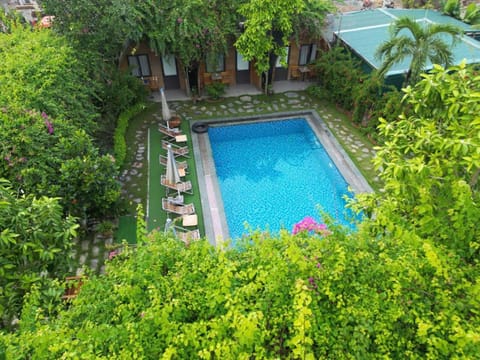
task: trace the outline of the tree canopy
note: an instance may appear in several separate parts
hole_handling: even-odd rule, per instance
[[[246,60],[250,61],[254,60],[257,73],[261,74],[273,67],[272,62],[277,56],[283,59],[287,56],[285,48],[292,37],[307,36],[313,38],[319,38],[319,32],[323,25],[323,20],[328,12],[333,10],[332,1],[325,0],[306,1],[302,0],[290,1],[273,1],[251,0],[242,4],[238,10],[244,19],[244,30],[235,42],[236,47]]]

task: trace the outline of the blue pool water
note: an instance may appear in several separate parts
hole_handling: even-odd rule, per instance
[[[233,240],[249,232],[245,227],[246,222],[251,230],[259,229],[278,232],[282,227],[292,231],[293,225],[307,216],[311,216],[321,222],[318,204],[339,223],[350,226],[351,214],[346,213],[344,195],[351,195],[347,188],[347,184],[330,158],[305,119],[295,119],[209,128],[209,137],[230,235]]]

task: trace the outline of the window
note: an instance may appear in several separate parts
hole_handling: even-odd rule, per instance
[[[151,76],[150,63],[149,65],[148,55],[141,54],[143,55],[134,55],[128,56],[128,63],[129,65],[132,69],[132,75],[136,76],[137,77],[147,77]]]
[[[315,61],[316,57],[317,49],[317,45],[315,44],[310,44],[306,45],[302,45],[300,48],[299,61],[299,65],[302,66],[312,62]]]
[[[223,53],[221,54],[216,54],[208,57],[206,61],[206,69],[207,73],[216,73],[225,71],[225,57]]]

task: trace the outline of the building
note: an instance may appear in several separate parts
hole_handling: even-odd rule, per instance
[[[157,91],[162,87],[168,90],[182,89],[188,94],[192,89],[202,91],[204,87],[214,82],[219,82],[231,86],[242,84],[250,84],[261,90],[261,78],[255,70],[255,64],[245,60],[232,44],[226,54],[218,54],[217,61],[208,65],[206,60],[199,64],[197,69],[186,69],[184,65],[172,55],[164,55],[158,54],[148,47],[147,42],[142,42],[128,48],[124,57],[120,60],[120,69],[130,69],[133,75],[139,78],[153,91]],[[298,79],[296,80],[304,80],[308,77],[313,76],[313,69],[307,66],[316,59],[318,52],[327,48],[326,41],[313,41],[305,39],[298,44],[292,40],[287,48],[286,68],[281,65],[281,60],[277,59],[273,74],[273,81]]]
[[[451,17],[444,15],[437,11],[425,9],[400,9],[378,8],[378,9],[350,12],[339,15],[331,20],[329,28],[332,42],[340,41],[362,60],[368,72],[381,67],[381,60],[375,57],[375,53],[379,45],[390,38],[389,27],[398,18],[407,16],[413,18],[418,22],[426,24],[438,23],[442,24],[446,23],[456,25],[464,30],[464,34],[452,47],[455,65],[465,59],[468,64],[480,63],[480,42],[474,39],[480,35],[480,30]],[[406,59],[401,63],[395,64],[386,74],[387,82],[398,85],[403,82],[403,76],[408,70],[411,59]],[[427,71],[433,65],[427,64]]]

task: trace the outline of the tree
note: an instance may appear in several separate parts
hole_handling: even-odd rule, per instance
[[[56,31],[70,39],[73,47],[78,50],[82,49],[88,56],[93,56],[97,67],[101,64],[97,62],[97,56],[101,57],[101,62],[117,64],[124,49],[126,41],[140,39],[142,35],[142,26],[140,14],[136,10],[136,2],[131,0],[106,0],[102,1],[88,0],[72,0],[67,2],[60,0],[43,0],[42,4],[47,14],[56,16],[52,24]]]
[[[12,21],[7,33],[0,33],[0,102],[3,106],[0,110],[0,153],[2,161],[0,165],[0,177],[8,179],[15,188],[20,188],[27,194],[33,194],[37,196],[59,197],[65,211],[78,217],[96,217],[112,213],[120,194],[120,189],[117,180],[117,170],[114,160],[111,156],[101,154],[92,139],[99,113],[92,103],[93,91],[83,80],[85,73],[80,62],[76,62],[75,53],[63,38],[47,30],[33,30]]]
[[[118,63],[130,40],[136,41],[143,36],[142,15],[136,8],[138,2],[130,0],[107,0],[103,1],[89,0],[72,0],[66,2],[62,0],[45,0],[41,2],[47,14],[55,16],[53,23],[53,34],[66,39],[73,52],[71,56],[75,67],[69,73],[78,74],[81,78],[77,86],[87,87],[92,95],[89,99],[90,103],[95,105],[98,119],[102,130],[106,129],[113,133],[114,124],[118,115],[129,107],[140,101],[145,94],[142,90],[143,86],[137,79],[122,74],[118,68]],[[101,141],[105,134],[98,134]],[[69,96],[75,92],[64,92]]]
[[[313,1],[297,0],[293,1],[285,0],[280,1],[270,0],[250,0],[240,5],[238,11],[244,18],[244,30],[235,43],[236,48],[247,61],[255,61],[255,66],[258,74],[266,74],[264,83],[265,91],[267,91],[267,86],[271,81],[271,71],[275,64],[277,57],[284,59],[286,55],[285,47],[294,33],[316,36],[318,29],[322,26],[322,22],[328,11],[333,8],[329,0],[319,0]]]
[[[440,36],[445,33],[452,36],[454,42],[456,37],[462,34],[462,30],[459,28],[450,24],[433,24],[425,26],[408,17],[402,17],[393,22],[391,30],[391,38],[380,45],[376,52],[376,56],[384,61],[378,72],[383,75],[395,64],[410,58],[410,65],[406,75],[405,84],[413,84],[420,79],[420,73],[426,69],[427,61],[444,66],[452,65],[452,56],[451,45],[446,43]],[[409,34],[404,33],[400,33],[408,30]]]
[[[376,166],[385,185],[383,195],[369,196],[369,204],[367,213],[376,214],[372,220],[379,232],[395,233],[408,229],[425,239],[429,239],[439,246],[447,248],[463,257],[465,261],[476,264],[480,250],[480,230],[478,226],[480,219],[479,199],[480,155],[478,151],[480,147],[480,124],[479,77],[477,71],[463,64],[446,70],[437,65],[414,86],[404,90],[405,94],[406,111],[396,121],[388,122],[382,119],[379,128],[380,134],[384,139],[384,146],[377,151]],[[362,208],[367,204],[363,201]]]
[[[171,54],[175,56],[185,68],[186,73],[191,69],[197,69],[199,64],[216,59],[219,54],[225,54],[232,39],[236,36],[238,29],[239,16],[237,12],[238,1],[204,0],[187,1],[183,0],[176,0],[167,2],[144,2],[138,6],[142,9],[140,13],[144,14],[144,32],[150,43],[151,48],[161,55]]]
[[[36,285],[42,294],[43,304],[46,308],[49,301],[58,301],[59,293],[49,293],[49,279],[63,277],[69,272],[71,247],[76,233],[75,219],[71,217],[64,217],[62,208],[58,198],[36,197],[32,195],[22,195],[20,190],[12,187],[10,183],[1,178],[0,183],[0,310],[2,316],[2,323],[0,327],[10,327],[13,319],[20,316],[24,296]]]

